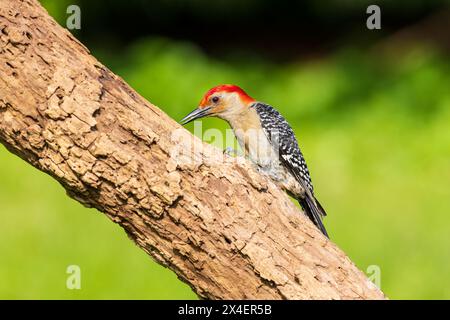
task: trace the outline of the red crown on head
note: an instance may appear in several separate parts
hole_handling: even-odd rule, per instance
[[[245,91],[238,86],[229,84],[222,84],[224,85],[219,85],[209,90],[204,96],[200,103],[200,105],[205,105],[211,95],[215,93],[220,92],[237,93],[241,99],[244,103],[250,103],[256,101],[248,95]]]

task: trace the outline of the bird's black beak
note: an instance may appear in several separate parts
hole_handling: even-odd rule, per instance
[[[180,121],[180,124],[184,125],[192,121],[206,116],[210,114],[210,111],[211,107],[208,107],[204,108],[198,108],[194,110],[185,117]]]

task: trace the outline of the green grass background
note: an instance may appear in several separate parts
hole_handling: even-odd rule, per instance
[[[116,51],[101,46],[91,47],[93,54],[128,82],[132,87],[175,119],[180,119],[195,107],[205,91],[216,84],[233,83],[240,85],[253,96],[277,107],[293,126],[310,168],[317,195],[329,214],[325,222],[333,241],[337,243],[363,271],[372,264],[381,267],[381,289],[392,299],[450,299],[450,293],[450,78],[448,58],[431,48],[419,45],[402,53],[369,53],[345,48],[326,58],[283,64],[275,64],[250,55],[241,54],[221,60],[208,57],[192,44],[156,38],[138,40],[129,47]],[[62,187],[48,176],[38,171],[0,147],[0,299],[107,299],[195,299],[193,292],[170,271],[156,264],[129,240],[122,229],[94,210],[85,208],[67,197]],[[66,285],[66,267],[73,264],[81,266],[82,290],[67,290]],[[218,127],[223,130],[228,126],[220,120],[206,119],[203,123],[204,128]]]

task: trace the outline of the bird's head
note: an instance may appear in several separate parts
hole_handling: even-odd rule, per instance
[[[181,120],[181,124],[186,124],[197,119],[208,116],[213,116],[228,120],[246,110],[255,100],[249,96],[246,92],[236,85],[224,84],[226,85],[220,85],[213,88],[206,92],[197,109],[194,110]]]

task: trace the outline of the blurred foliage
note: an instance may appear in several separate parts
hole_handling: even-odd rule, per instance
[[[238,52],[223,59],[212,58],[192,43],[152,36],[133,41],[128,47],[90,46],[93,54],[150,101],[178,120],[195,108],[206,89],[221,83],[235,83],[246,89],[250,95],[277,107],[293,126],[312,173],[317,195],[329,214],[325,221],[331,237],[363,271],[372,264],[381,267],[381,287],[390,299],[414,299],[450,299],[450,280],[448,269],[450,262],[450,129],[450,82],[449,57],[431,47],[419,44],[405,51],[365,51],[344,47],[325,57],[279,64],[268,61],[255,54]],[[158,299],[195,298],[194,294],[169,271],[153,262],[131,242],[121,230],[101,214],[83,207],[67,197],[61,187],[49,177],[37,171],[2,148],[0,155],[0,199],[2,206],[3,221],[0,225],[0,298],[117,298]],[[82,272],[82,290],[67,291],[65,270],[69,264],[80,265]],[[203,128],[219,127],[223,130],[228,126],[219,119],[204,119]],[[43,1],[49,10],[60,12],[58,1]]]
[[[120,49],[133,43],[136,39],[156,36],[195,43],[207,54],[219,57],[240,52],[258,52],[259,57],[276,61],[295,61],[300,56],[314,56],[332,53],[344,46],[358,47],[364,49],[403,28],[428,19],[438,12],[449,9],[450,0],[424,0],[392,1],[384,0],[376,2],[382,7],[382,29],[369,33],[366,27],[367,7],[371,2],[367,0],[349,1],[319,1],[313,0],[291,1],[259,0],[244,1],[238,0],[217,1],[201,0],[190,1],[182,0],[126,0],[43,0],[59,23],[64,24],[67,17],[65,12],[68,2],[79,5],[82,12],[82,28],[74,32],[79,39],[90,47],[108,47],[114,44]],[[434,38],[435,43],[450,48],[450,39],[442,40],[433,30],[429,30],[427,40]],[[449,28],[447,22],[447,26],[437,26],[438,33]],[[450,18],[441,17],[442,21]]]
[[[79,5],[79,2],[76,0],[39,0],[39,1],[42,5],[55,20],[62,25],[64,25],[67,18],[67,10],[68,6],[73,5]]]

